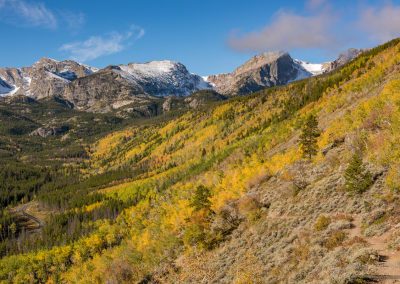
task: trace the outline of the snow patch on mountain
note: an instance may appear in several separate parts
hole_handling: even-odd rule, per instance
[[[12,89],[2,89],[0,86],[0,97],[12,96],[13,95],[19,90],[19,87],[15,87]]]
[[[101,69],[87,65],[86,64],[78,63],[79,64],[87,69],[87,75],[89,75],[97,72]]]
[[[310,73],[315,76],[316,75],[322,74],[324,72],[323,65],[325,64],[316,63],[312,63],[300,60],[294,59],[295,62],[303,67],[303,69],[304,69]]]
[[[131,63],[127,65],[120,65],[119,67],[124,71],[136,77],[155,77],[162,76],[171,72],[178,67],[179,63],[174,62],[166,60],[161,61],[153,61],[146,63]]]
[[[14,86],[16,85],[11,85],[6,82],[0,76],[0,96],[10,96],[15,94],[19,89],[19,87]]]
[[[46,71],[47,74],[49,78],[54,78],[52,79],[60,80],[66,83],[68,83],[71,81],[67,79],[66,78],[52,72]]]

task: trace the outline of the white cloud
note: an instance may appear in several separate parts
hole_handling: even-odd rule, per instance
[[[358,21],[358,26],[362,31],[366,32],[370,39],[375,40],[382,42],[393,39],[394,38],[400,36],[400,6],[395,6],[389,3],[383,6],[377,7],[369,7],[364,9],[361,13],[361,15]]]
[[[11,23],[16,25],[27,26],[39,26],[51,29],[57,28],[58,23],[56,17],[53,12],[49,9],[42,3],[32,2],[28,2],[21,0],[0,0],[0,20]]]
[[[336,45],[337,39],[332,36],[332,27],[336,20],[335,16],[331,13],[327,11],[323,11],[318,14],[307,16],[298,15],[291,12],[284,11],[280,11],[273,17],[272,22],[261,30],[242,35],[232,34],[227,43],[234,49],[240,51],[248,51],[283,50],[288,50],[298,48],[331,48]]]
[[[83,62],[95,59],[102,56],[113,54],[119,52],[123,50],[130,44],[135,40],[139,39],[146,33],[143,29],[137,26],[131,26],[129,30],[123,33],[119,32],[114,32],[101,36],[92,36],[85,40],[71,43],[64,44],[60,48],[61,51],[67,52],[72,59]]]

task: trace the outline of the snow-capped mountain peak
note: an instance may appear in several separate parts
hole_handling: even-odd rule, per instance
[[[195,91],[205,89],[210,89],[213,87],[206,82],[203,78],[197,75],[190,73],[184,65],[178,62],[165,60],[161,61],[153,61],[145,63],[132,63],[125,65],[119,65],[118,69],[113,69],[123,77],[132,83],[141,85],[146,93],[158,96],[166,96],[170,95],[185,96],[189,95]]]

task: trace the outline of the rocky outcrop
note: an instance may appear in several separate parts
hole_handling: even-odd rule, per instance
[[[43,138],[47,138],[48,136],[52,136],[64,134],[64,133],[68,132],[69,128],[68,126],[62,125],[64,126],[56,127],[41,127],[37,129],[30,133],[30,136],[39,136]]]

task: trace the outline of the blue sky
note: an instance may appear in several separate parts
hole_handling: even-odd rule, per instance
[[[287,50],[296,58],[316,62],[334,59],[339,52],[350,47],[370,47],[400,35],[400,1],[370,0],[347,1],[343,0],[270,1],[266,0],[151,0],[78,1],[50,0],[37,1],[29,0],[0,0],[0,66],[28,66],[42,57],[51,57],[59,60],[72,58],[97,67],[103,67],[107,65],[165,59],[179,61],[185,64],[191,72],[203,75],[229,72],[253,55],[263,51],[280,50]]]

